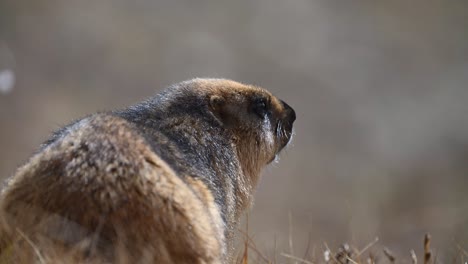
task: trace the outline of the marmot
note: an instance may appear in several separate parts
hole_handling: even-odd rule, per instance
[[[77,121],[55,132],[26,163],[8,181],[2,193],[0,207],[2,219],[1,248],[1,260],[15,262],[41,261],[67,263],[71,262],[116,263],[224,263],[227,259],[234,229],[243,211],[249,205],[262,168],[274,160],[291,139],[295,112],[290,106],[262,88],[223,79],[194,79],[173,85],[154,97],[123,110],[94,114]]]

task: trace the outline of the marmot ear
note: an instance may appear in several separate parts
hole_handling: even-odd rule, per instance
[[[226,99],[221,96],[217,95],[213,95],[209,98],[209,102],[211,110],[214,115],[218,121],[225,125],[230,125],[228,124],[232,121],[229,115],[228,110],[226,106]]]
[[[223,107],[225,103],[225,99],[222,97],[218,95],[212,95],[210,98],[210,107],[216,112],[222,112]]]

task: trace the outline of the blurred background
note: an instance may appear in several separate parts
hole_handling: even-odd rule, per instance
[[[460,0],[360,0],[350,1],[328,0],[272,0],[204,1],[178,0],[165,1],[135,0],[66,1],[62,0],[0,0],[0,175],[3,179],[11,175],[55,129],[89,113],[125,107],[153,95],[169,84],[196,77],[224,77],[265,87],[294,107],[298,115],[294,143],[278,163],[267,168],[257,192],[255,204],[249,216],[249,231],[259,249],[271,256],[276,243],[277,252],[289,252],[289,236],[293,240],[295,254],[302,257],[308,244],[320,253],[326,241],[333,248],[346,241],[360,248],[379,236],[379,245],[385,245],[404,258],[409,259],[409,248],[421,252],[423,235],[430,231],[439,259],[447,259],[458,251],[457,245],[468,248],[468,2]]]

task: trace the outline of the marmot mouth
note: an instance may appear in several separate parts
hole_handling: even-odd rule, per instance
[[[281,121],[280,120],[277,124],[276,129],[276,135],[279,140],[279,147],[277,153],[281,152],[284,148],[290,144],[295,133],[293,127],[292,123],[286,123],[286,124]]]

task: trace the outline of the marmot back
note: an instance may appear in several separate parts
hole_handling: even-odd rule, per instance
[[[77,121],[55,133],[26,164],[19,168],[2,193],[0,208],[3,221],[0,246],[1,260],[10,263],[42,261],[48,262],[177,263],[224,263],[230,254],[230,244],[235,226],[245,208],[249,206],[262,168],[272,161],[290,140],[295,114],[292,108],[263,89],[223,79],[195,79],[171,86],[160,94],[144,102],[120,111],[95,114]]]

